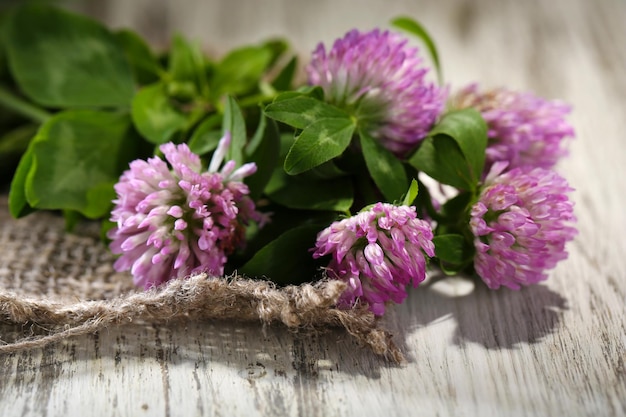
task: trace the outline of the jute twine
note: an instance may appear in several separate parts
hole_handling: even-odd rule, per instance
[[[49,330],[46,334],[34,336],[26,335],[8,343],[0,344],[0,354],[41,347],[72,337],[96,332],[108,327],[138,322],[161,324],[177,320],[205,321],[210,320],[258,321],[260,325],[280,322],[291,329],[323,330],[328,327],[342,327],[361,344],[395,362],[403,362],[403,355],[393,342],[389,333],[380,327],[377,319],[363,305],[350,310],[336,309],[335,304],[346,285],[340,281],[324,280],[317,283],[279,288],[271,282],[233,277],[210,277],[202,273],[187,279],[170,281],[167,285],[145,292],[133,288],[130,276],[112,269],[113,255],[98,241],[96,224],[84,224],[74,235],[64,232],[62,218],[46,213],[37,213],[21,220],[13,220],[7,212],[6,197],[0,197],[0,322],[14,324],[37,324]]]

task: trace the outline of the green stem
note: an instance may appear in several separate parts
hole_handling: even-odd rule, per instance
[[[0,106],[10,110],[27,118],[37,123],[45,123],[51,116],[48,112],[41,108],[18,97],[9,91],[4,87],[0,85]]]
[[[264,104],[268,104],[274,100],[275,95],[256,94],[258,95],[251,96],[241,99],[239,103],[240,107],[246,107],[260,103]]]

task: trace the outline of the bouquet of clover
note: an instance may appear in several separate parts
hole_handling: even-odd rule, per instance
[[[29,5],[8,11],[1,19],[0,96],[3,135],[0,144],[3,169],[20,155],[10,186],[9,207],[16,218],[41,209],[61,210],[70,228],[81,218],[103,219],[103,235],[118,258],[114,268],[131,273],[136,284],[147,289],[199,273],[222,277],[234,274],[287,285],[325,278],[347,283],[336,305],[345,310],[361,304],[380,317],[391,302],[400,303],[407,297],[407,288],[423,282],[429,262],[449,274],[467,273],[480,279],[493,290],[503,286],[515,289],[547,279],[547,272],[567,256],[565,245],[577,234],[567,181],[551,169],[566,152],[565,141],[575,133],[565,118],[570,109],[562,103],[504,89],[483,90],[474,84],[457,90],[442,85],[436,45],[418,23],[405,17],[391,22],[396,30],[351,31],[328,47],[320,44],[306,61],[307,84],[297,85],[299,62],[282,39],[234,49],[219,60],[204,55],[198,45],[176,35],[168,51],[156,56],[139,36],[127,30],[112,32],[93,21],[46,5]],[[402,34],[415,35],[425,47],[427,57]]]

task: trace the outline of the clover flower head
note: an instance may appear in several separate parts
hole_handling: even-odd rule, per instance
[[[336,40],[332,48],[327,52],[323,44],[318,45],[307,68],[309,83],[323,87],[326,100],[352,113],[371,135],[379,140],[381,144],[396,154],[402,154],[412,149],[424,138],[443,110],[448,91],[426,80],[428,69],[424,65],[418,49],[407,44],[407,40],[398,34],[377,29],[364,33],[354,30],[347,33],[343,38]]]
[[[113,265],[117,271],[131,270],[135,284],[147,288],[158,285],[170,279],[184,277],[197,272],[222,275],[228,255],[244,243],[244,229],[250,220],[262,221],[263,217],[255,208],[253,201],[248,197],[249,191],[242,179],[256,172],[256,165],[250,162],[236,169],[235,162],[231,160],[221,166],[230,143],[230,133],[221,139],[207,170],[203,172],[200,158],[184,144],[176,145],[172,143],[161,145],[160,149],[167,161],[154,157],[147,160],[136,160],[130,163],[130,169],[124,172],[115,188],[117,196],[111,219],[117,225],[108,233],[111,240],[110,247],[113,253],[121,255]]]
[[[565,244],[574,238],[578,231],[573,226],[576,219],[573,213],[573,203],[566,194],[572,190],[565,179],[553,171],[535,167],[518,167],[499,175],[505,167],[507,163],[496,163],[487,178],[485,186],[480,195],[479,200],[471,209],[470,227],[474,236],[474,244],[476,251],[474,266],[477,273],[490,288],[496,289],[503,285],[512,289],[520,289],[521,286],[536,283],[547,278],[547,270],[554,268],[559,261],[567,258]]]
[[[318,234],[313,257],[318,258],[331,254],[331,260],[327,268],[329,276],[345,282],[349,285],[338,301],[338,307],[351,308],[359,298],[368,304],[371,311],[378,316],[385,312],[385,303],[390,300],[400,304],[407,297],[406,286],[411,283],[416,286],[425,279],[426,260],[424,254],[430,257],[434,256],[433,232],[427,222],[417,218],[415,206],[396,206],[385,203],[377,203],[371,208],[351,217],[335,222]]]
[[[501,88],[482,92],[475,83],[460,90],[451,100],[451,107],[456,108],[475,108],[481,113],[487,124],[489,141],[486,152],[486,173],[496,161],[507,161],[509,169],[525,165],[551,169],[561,157],[566,155],[565,139],[574,136],[574,129],[565,118],[570,111],[570,107],[559,101],[549,101],[529,93],[516,92]]]

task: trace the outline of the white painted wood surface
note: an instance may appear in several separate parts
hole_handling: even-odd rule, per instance
[[[546,283],[519,291],[492,291],[455,278],[414,289],[405,304],[390,309],[384,321],[408,356],[408,363],[396,367],[358,347],[345,334],[334,331],[324,335],[294,335],[281,328],[229,323],[194,323],[165,327],[133,326],[75,339],[49,348],[0,357],[0,416],[232,416],[236,415],[363,416],[626,416],[626,216],[623,208],[626,203],[626,3],[620,0],[496,1],[348,1],[207,1],[119,0],[88,6],[75,4],[116,26],[133,25],[157,43],[165,43],[169,32],[177,30],[199,38],[216,51],[278,35],[287,35],[304,55],[320,40],[329,42],[353,27],[367,29],[385,24],[392,17],[405,13],[419,19],[432,33],[439,46],[446,81],[456,86],[473,81],[492,86],[503,85],[565,100],[574,106],[572,120],[579,136],[570,146],[571,156],[558,167],[574,187],[580,235],[569,247],[570,259],[560,264]]]

